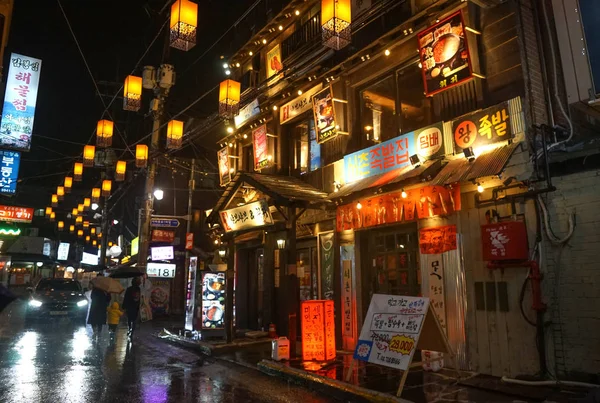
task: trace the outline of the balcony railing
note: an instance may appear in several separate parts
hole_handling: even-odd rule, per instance
[[[282,42],[282,58],[284,62],[293,54],[305,46],[311,44],[316,38],[320,38],[321,34],[321,28],[320,13],[318,13],[307,21],[298,29]]]

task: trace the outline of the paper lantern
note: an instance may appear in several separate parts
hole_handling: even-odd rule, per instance
[[[103,180],[102,185],[102,196],[106,197],[110,196],[112,186],[112,182],[109,180]]]
[[[100,239],[102,238],[102,234],[100,231],[97,235],[97,238]]]
[[[89,198],[84,198],[83,207],[84,205],[84,210],[88,210],[91,205],[91,199]]]
[[[239,109],[240,93],[240,83],[233,80],[228,79],[220,83],[219,94],[219,115],[226,117],[231,117],[237,114]]]
[[[142,85],[142,78],[140,77],[130,75],[126,77],[124,85],[124,90],[123,109],[130,111],[138,111],[141,107]]]
[[[83,218],[82,216],[78,216],[76,219],[76,221],[75,221],[78,226],[83,224]]]
[[[84,233],[83,234],[83,229],[82,231],[81,229],[77,231],[77,236],[79,237],[83,237]]]
[[[69,227],[69,231],[70,233],[74,233],[75,231],[75,227],[74,225],[70,225]]]
[[[54,212],[52,212],[50,216],[50,221],[53,222],[54,222],[56,217],[56,213]]]
[[[184,124],[183,121],[172,120],[168,123],[167,130],[167,149],[177,149],[181,147],[182,141]]]
[[[92,191],[92,202],[96,202],[95,203],[99,202],[99,201],[101,194],[101,189],[99,188],[93,188]]]
[[[77,208],[79,213],[82,213],[84,210],[84,205],[82,204],[78,204],[78,207]]]
[[[185,51],[189,50],[195,46],[196,42],[198,7],[196,4],[188,0],[178,0],[171,6],[170,29],[170,45],[175,48]]]
[[[45,211],[45,215],[48,217],[50,217],[50,216],[52,212],[52,207],[46,207]]]
[[[95,240],[93,240],[92,243],[93,246],[96,246],[97,245],[97,241]]]
[[[73,208],[72,211],[72,216],[75,217],[79,214],[79,212],[77,208]]]
[[[74,180],[77,181],[81,181],[82,177],[83,169],[83,164],[78,162],[74,164]]]
[[[125,179],[126,169],[127,164],[126,161],[117,161],[116,165],[115,174],[115,180],[118,181],[122,181]]]
[[[136,146],[136,167],[141,168],[143,168],[147,166],[148,154],[148,145],[139,144],[137,145]]]
[[[66,193],[70,193],[72,186],[73,182],[73,178],[71,177],[65,177],[64,184],[65,191]]]
[[[108,242],[108,247],[112,247],[113,246],[113,242]]]
[[[91,145],[87,145],[84,147],[83,154],[83,165],[87,167],[93,167],[94,165],[95,150],[95,146]]]
[[[110,147],[112,144],[113,131],[114,125],[112,121],[103,119],[103,120],[98,121],[96,135],[96,145],[99,147]]]
[[[57,227],[59,231],[63,231],[64,227],[64,221],[60,221],[57,223]]]
[[[93,227],[90,229],[90,233],[93,235],[97,234],[96,233],[96,229],[97,228]]]
[[[321,7],[322,43],[326,46],[336,50],[340,50],[346,46],[351,42],[351,0],[322,0]]]
[[[51,206],[54,207],[58,207],[58,196],[56,194],[52,194],[51,199]]]
[[[59,201],[64,199],[65,191],[64,187],[62,186],[58,186],[57,189],[57,193],[56,193],[58,197]]]
[[[85,241],[87,242],[90,242],[91,238],[90,235],[88,235],[85,237]]]
[[[83,227],[85,228],[89,228],[90,224],[90,222],[88,221],[84,221],[83,223]]]

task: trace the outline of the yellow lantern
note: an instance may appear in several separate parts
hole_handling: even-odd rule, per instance
[[[139,144],[137,145],[136,146],[136,167],[141,168],[143,168],[147,166],[148,154],[148,145]]]
[[[97,238],[100,239],[102,238],[102,233],[98,233]]]
[[[50,217],[50,216],[52,212],[52,207],[46,207],[45,211],[45,215],[48,217]]]
[[[52,207],[57,207],[58,205],[58,198],[57,194],[52,194],[51,199],[51,203]]]
[[[90,242],[91,238],[88,234],[85,238],[86,243],[87,242]]]
[[[77,236],[79,237],[83,237],[83,229],[82,231],[81,229],[77,231]]]
[[[84,221],[83,223],[83,227],[85,228],[89,228],[90,224],[89,221]]]
[[[115,180],[118,181],[122,181],[125,179],[126,167],[127,165],[126,161],[117,161],[116,165],[115,176]]]
[[[96,203],[100,201],[99,200],[101,195],[101,189],[99,188],[93,188],[92,191],[92,201]]]
[[[95,146],[91,145],[87,145],[84,147],[83,154],[83,165],[87,167],[93,167],[94,165],[95,150]]]
[[[56,213],[54,212],[52,212],[50,216],[50,221],[53,222],[54,222],[56,217]]]
[[[95,240],[93,240],[92,243],[93,246],[96,246],[97,245],[97,241]]]
[[[181,147],[183,134],[184,122],[176,120],[172,120],[168,123],[167,130],[167,149],[176,149]]]
[[[93,235],[97,234],[96,233],[96,229],[97,228],[93,227],[90,229],[90,233]]]
[[[63,221],[59,221],[57,225],[59,231],[63,231],[64,227],[64,223]]]
[[[110,196],[111,191],[112,187],[112,182],[109,180],[103,180],[102,185],[102,196],[106,197]]]
[[[96,143],[98,147],[109,147],[112,145],[112,141],[113,131],[114,125],[112,121],[103,119],[103,120],[98,121],[96,135]]]
[[[228,79],[220,83],[219,94],[219,115],[226,117],[231,117],[238,113],[239,104],[240,98],[240,83],[233,80]]]
[[[194,47],[196,43],[197,20],[198,14],[198,5],[188,0],[178,0],[171,6],[170,29],[170,45],[175,48],[185,51],[187,51]]]
[[[126,77],[124,85],[124,90],[123,109],[130,111],[137,111],[141,108],[142,85],[142,78],[140,77],[130,75]]]
[[[74,225],[70,225],[69,227],[69,231],[70,233],[74,233],[75,231],[75,227]]]
[[[77,208],[80,213],[84,211],[84,205],[82,204],[78,204],[78,207]]]
[[[72,186],[73,182],[73,178],[71,177],[65,177],[64,185],[65,191],[66,193],[70,193]]]
[[[73,208],[72,211],[72,216],[74,216],[74,217],[78,215],[79,212],[77,208]]]
[[[108,247],[112,247],[113,246],[113,242],[108,242]]]
[[[91,205],[91,199],[89,198],[84,198],[83,207],[84,205],[84,210],[88,210]]]
[[[346,46],[351,42],[351,0],[321,0],[321,7],[322,43],[326,46],[336,50],[340,50]]]
[[[83,169],[83,164],[78,162],[74,164],[74,180],[77,181],[81,181],[82,177]]]
[[[58,186],[57,189],[57,195],[59,200],[63,200],[64,199],[65,191],[64,187],[62,186]]]
[[[83,221],[83,217],[82,216],[78,216],[76,219],[76,225],[82,225]]]

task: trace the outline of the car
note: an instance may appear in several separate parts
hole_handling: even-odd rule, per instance
[[[84,324],[87,316],[88,308],[88,301],[84,294],[81,286],[78,281],[71,279],[47,278],[40,280],[36,286],[30,290],[30,296],[27,305],[27,312],[26,317],[28,322],[58,318],[67,318]]]

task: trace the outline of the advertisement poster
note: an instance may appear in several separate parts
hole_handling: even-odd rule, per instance
[[[258,200],[258,201],[231,209],[221,211],[220,216],[223,228],[226,232],[236,231],[273,224],[273,220],[266,200]]]
[[[462,14],[460,11],[422,31],[418,35],[420,58],[424,83],[425,94],[429,96],[457,85],[471,78],[472,74],[468,44],[465,34]]]
[[[186,299],[185,322],[185,330],[193,330],[193,324],[195,304],[196,282],[196,278],[198,258],[195,256],[190,256],[189,260],[187,281],[186,286]]]
[[[314,95],[312,99],[314,116],[316,127],[316,134],[317,142],[320,144],[336,137],[337,136],[337,132],[335,120],[335,114],[333,102],[333,97],[331,87],[327,87]]]
[[[407,370],[417,346],[423,325],[429,306],[429,299],[425,298],[379,294],[374,294],[370,303],[354,354],[355,359],[403,370]]]
[[[454,141],[454,148],[456,153],[462,152],[464,148],[486,145],[508,140],[514,137],[511,126],[508,102],[503,103],[472,113],[460,117],[452,122],[452,130]]]
[[[440,254],[457,248],[457,241],[456,237],[457,231],[455,225],[450,225],[448,226],[437,227],[422,229],[419,232],[419,238],[420,254]]]
[[[203,274],[202,285],[202,329],[224,329],[225,302],[226,292],[225,273],[217,273],[207,272]]]
[[[0,150],[0,193],[14,194],[16,190],[20,161],[21,154],[16,151]]]
[[[153,315],[166,315],[169,313],[170,287],[170,280],[164,280],[152,279],[152,287],[150,293],[150,305]]]
[[[334,232],[319,234],[320,257],[321,271],[321,276],[322,298],[325,299],[333,299],[334,295],[334,251],[333,247],[334,243]]]
[[[280,45],[278,44],[267,52],[267,78],[271,78],[282,70],[283,70],[283,66],[282,62]]]
[[[5,147],[22,151],[29,151],[31,142],[41,66],[41,60],[13,53],[10,58],[9,70],[6,79],[6,87],[2,115],[0,123],[0,147]]]
[[[217,152],[218,163],[220,183],[221,186],[225,186],[231,182],[231,175],[228,149],[229,148],[225,147]]]
[[[252,132],[253,145],[254,159],[254,166],[256,171],[259,171],[264,168],[268,166],[269,162],[268,157],[268,148],[267,129],[266,125],[264,125],[259,127]]]
[[[0,205],[0,221],[9,222],[14,222],[31,223],[33,217],[34,209],[32,208],[24,207],[8,206]]]

